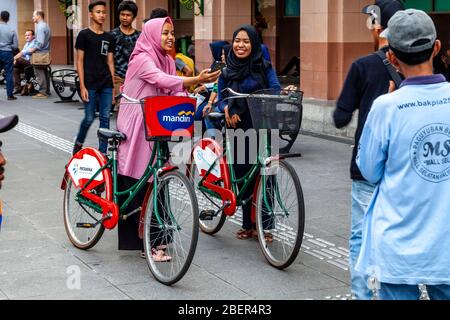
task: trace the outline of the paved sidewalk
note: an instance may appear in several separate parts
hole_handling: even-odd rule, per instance
[[[300,176],[306,204],[306,232],[300,255],[291,267],[283,271],[276,270],[267,264],[255,240],[237,241],[234,234],[239,227],[236,221],[228,221],[223,230],[213,237],[201,234],[193,264],[184,278],[172,287],[161,285],[151,276],[145,261],[138,256],[138,252],[117,251],[117,230],[106,231],[99,243],[90,251],[81,251],[71,245],[64,230],[62,210],[63,193],[59,187],[66,163],[70,157],[71,145],[83,115],[80,103],[54,104],[57,98],[54,93],[49,100],[34,100],[29,97],[21,97],[15,102],[6,101],[5,91],[0,86],[0,116],[18,113],[21,121],[20,127],[0,136],[4,144],[3,150],[8,159],[4,187],[0,192],[0,197],[4,202],[4,224],[0,233],[0,299],[194,299],[198,300],[219,299],[345,299],[349,293],[349,277],[347,259],[347,238],[350,222],[350,183],[348,169],[351,152],[350,145],[309,136],[300,136],[291,151],[302,153],[304,157],[290,161]],[[98,120],[91,129],[86,145],[97,146],[96,132]],[[74,289],[71,276],[80,272],[82,287]]]

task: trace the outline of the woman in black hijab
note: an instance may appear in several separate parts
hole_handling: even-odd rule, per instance
[[[236,30],[233,35],[232,47],[227,57],[226,61],[227,67],[223,69],[222,75],[219,79],[218,87],[219,101],[227,98],[228,94],[221,91],[227,87],[239,93],[252,93],[259,90],[266,89],[281,90],[280,84],[270,62],[264,59],[260,39],[256,30],[253,26],[247,25],[243,25]],[[226,123],[228,129],[242,129],[244,132],[253,128],[251,116],[245,99],[229,99],[219,106],[219,109],[225,113]],[[245,144],[245,164],[237,164],[237,160],[243,157],[237,157],[237,144],[235,143],[233,165],[237,179],[244,177],[252,167],[252,163],[257,155],[249,155],[250,146],[247,138]],[[252,202],[251,199],[243,206],[243,220],[242,229],[237,232],[237,239],[247,239],[256,235],[255,228],[251,220],[251,210]],[[249,186],[242,199],[248,199],[252,196],[255,185],[255,180]]]

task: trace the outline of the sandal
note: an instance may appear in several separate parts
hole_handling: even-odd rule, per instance
[[[172,260],[172,257],[166,254],[167,253],[163,250],[158,250],[153,248],[151,249],[152,253],[152,257],[153,261],[158,262],[168,262]]]
[[[241,229],[237,231],[236,236],[237,239],[242,240],[251,239],[253,236],[253,229],[245,230],[247,229]]]
[[[273,236],[272,234],[268,232],[264,232],[264,238],[267,243],[272,243],[273,241]],[[258,240],[258,233],[255,229],[253,233],[253,238],[257,240]]]

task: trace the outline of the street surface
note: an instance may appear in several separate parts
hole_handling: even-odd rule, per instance
[[[234,233],[241,227],[236,219],[228,220],[223,229],[213,237],[201,233],[193,263],[185,277],[171,288],[157,282],[151,275],[145,262],[136,251],[117,251],[117,230],[106,231],[99,243],[88,252],[73,248],[66,235],[63,222],[63,191],[59,188],[65,165],[70,158],[73,142],[83,116],[82,103],[53,103],[59,99],[54,92],[49,100],[35,100],[30,97],[18,97],[17,101],[6,101],[6,91],[0,86],[0,117],[17,113],[21,121],[16,128],[0,137],[3,142],[2,150],[8,159],[4,184],[0,196],[4,204],[4,219],[0,236],[0,299],[191,299],[198,300],[221,299],[349,299],[348,238],[350,222],[350,192],[349,163],[352,145],[301,134],[291,152],[302,152],[303,157],[290,160],[299,175],[304,193],[306,209],[305,237],[297,260],[286,270],[280,271],[267,264],[255,240],[237,240]],[[99,123],[96,119],[85,144],[97,147],[96,131]],[[80,276],[80,286],[74,287],[70,277],[78,272]],[[115,115],[110,127],[115,128]]]

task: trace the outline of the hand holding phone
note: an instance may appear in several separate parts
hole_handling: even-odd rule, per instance
[[[211,66],[211,71],[210,71],[211,73],[214,72],[221,70],[226,67],[226,64],[220,61],[215,61],[213,64],[212,68]]]

